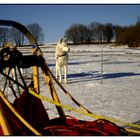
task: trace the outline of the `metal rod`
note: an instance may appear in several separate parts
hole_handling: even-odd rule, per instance
[[[101,47],[101,83],[103,83],[103,44]]]

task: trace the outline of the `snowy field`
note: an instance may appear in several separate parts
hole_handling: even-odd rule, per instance
[[[69,46],[71,50],[69,55],[70,59],[69,58],[68,75],[68,80],[69,84],[62,84],[71,95],[79,102],[89,110],[95,114],[113,118],[123,121],[131,123],[139,122],[140,120],[140,59],[140,48],[127,48],[127,46],[115,47],[112,45],[84,45],[82,46]],[[55,46],[47,44],[47,46],[41,47],[42,51],[51,71],[55,74],[55,61],[54,56]],[[66,104],[71,106],[76,107],[74,103],[70,101],[70,100],[54,82],[54,85],[62,103],[62,104]],[[50,118],[54,118],[58,116],[57,112],[53,105],[49,103],[43,101],[46,109],[49,114]],[[79,114],[69,110],[65,110],[66,114],[71,115],[79,119],[88,120],[93,120],[93,118]],[[42,76],[41,89],[41,94],[46,96],[51,97],[49,92],[44,83],[45,83]],[[27,52],[27,48],[20,48],[21,51]],[[123,125],[122,123],[118,125]],[[101,72],[103,69],[103,73]]]
[[[69,84],[65,85],[64,83],[63,85],[73,97],[88,109],[92,112],[96,114],[101,115],[108,117],[119,119],[119,120],[131,123],[138,122],[140,119],[140,86],[140,48],[127,48],[127,46],[117,47],[106,45],[84,45],[82,46],[70,46],[71,51],[70,54],[68,73],[68,78]],[[55,50],[54,46],[48,45],[47,49],[45,49],[44,54],[46,60],[50,68],[55,75],[54,60],[54,50]],[[60,98],[63,104],[67,104],[75,107],[75,105],[67,98],[63,92],[56,87],[56,88],[59,93]],[[93,120],[93,118],[78,114],[71,111],[66,111],[66,113],[74,116],[81,119]],[[55,117],[57,113],[52,112],[51,107],[46,105],[52,116]],[[101,77],[101,64],[103,64],[103,74]]]

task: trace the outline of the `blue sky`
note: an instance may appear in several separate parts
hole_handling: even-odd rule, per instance
[[[44,32],[45,38],[45,43],[58,41],[64,34],[65,30],[69,28],[72,24],[79,23],[87,25],[95,21],[102,23],[109,23],[109,22],[115,25],[119,25],[126,26],[132,25],[136,23],[137,19],[140,15],[140,5],[133,4],[129,5],[125,4],[126,5],[121,5],[117,4],[117,5],[100,4],[98,5],[92,4],[84,5],[86,4],[80,5],[59,5],[61,4],[53,5],[42,4],[22,5],[24,4],[17,5],[11,4],[13,5],[2,5],[1,3],[0,8],[0,19],[13,20],[21,23],[25,25],[32,23],[38,23],[42,28]]]

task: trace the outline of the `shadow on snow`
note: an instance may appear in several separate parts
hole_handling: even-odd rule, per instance
[[[85,72],[70,74],[68,74],[68,80],[69,78],[71,82],[70,83],[82,82],[96,80],[101,80],[101,74],[99,72],[95,71],[96,72],[88,71],[90,72]],[[102,77],[104,79],[108,79],[119,78],[133,76],[140,76],[140,73],[126,72],[127,73],[123,72],[121,73],[113,73],[103,74]]]

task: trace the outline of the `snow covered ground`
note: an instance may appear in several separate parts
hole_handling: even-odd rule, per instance
[[[73,97],[77,100],[88,109],[92,112],[96,114],[121,120],[127,122],[131,123],[138,122],[140,119],[140,86],[140,48],[127,48],[127,46],[115,47],[112,45],[85,45],[81,46],[70,46],[71,51],[70,54],[69,67],[68,78],[69,84],[65,85],[64,83],[63,85]],[[50,68],[55,75],[54,60],[54,50],[55,50],[54,46],[49,46],[45,50],[44,55]],[[67,104],[76,107],[63,93],[57,86],[56,88],[63,104]],[[93,120],[93,118],[89,117],[79,114],[75,113],[72,111],[66,111],[66,113],[74,116],[80,119]],[[54,112],[51,107],[45,104],[46,108],[48,107],[48,112],[51,112],[51,116],[54,117],[58,114]],[[103,64],[103,74],[101,77],[101,64]]]
[[[71,52],[70,50],[70,55],[68,73],[68,80],[69,84],[62,84],[71,95],[79,102],[89,110],[95,114],[113,118],[123,121],[131,123],[138,122],[140,121],[140,64],[140,48],[127,48],[127,46],[116,47],[112,45],[84,45],[80,46],[70,46]],[[41,48],[45,58],[49,66],[50,70],[55,74],[55,61],[54,57],[55,45],[48,45]],[[76,107],[74,103],[66,96],[58,86],[54,82],[54,85],[62,103],[62,104],[66,104],[71,106]],[[46,109],[49,114],[50,118],[54,118],[58,116],[56,110],[52,104],[43,101]],[[79,114],[69,110],[65,110],[66,114],[71,115],[79,119],[88,120],[93,120],[93,118]],[[49,92],[44,83],[43,77],[42,76],[41,89],[41,94],[46,96],[51,97]],[[27,52],[27,48],[20,48],[21,51]],[[101,71],[103,68],[103,74]],[[118,125],[123,125],[122,123]]]

